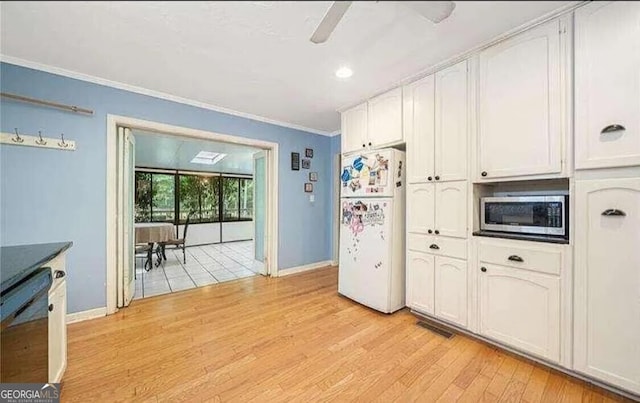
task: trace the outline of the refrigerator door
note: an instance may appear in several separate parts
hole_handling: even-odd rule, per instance
[[[342,185],[341,188],[341,197],[393,197],[396,184],[400,172],[393,172],[403,169],[400,167],[396,167],[394,159],[395,154],[393,149],[382,150],[366,152],[343,157],[343,161],[340,176]]]
[[[387,198],[365,198],[361,199],[353,198],[343,199],[341,201],[340,244],[339,293],[362,304],[386,313],[391,312],[390,292],[391,248],[393,208],[393,199]]]

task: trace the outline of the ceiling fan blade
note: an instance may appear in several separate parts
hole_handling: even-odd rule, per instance
[[[432,22],[437,24],[451,15],[456,6],[455,2],[451,1],[410,1],[404,2],[404,0],[401,4],[405,5]]]
[[[317,44],[324,43],[329,37],[348,9],[352,2],[353,1],[334,1],[322,20],[311,37],[310,41]]]

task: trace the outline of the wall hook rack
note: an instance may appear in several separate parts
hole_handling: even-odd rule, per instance
[[[15,128],[13,133],[0,133],[0,144],[4,144],[18,146],[25,146],[41,148],[46,148],[69,151],[76,151],[76,145],[75,141],[65,139],[62,132],[59,139],[43,137],[41,131],[38,131],[38,136],[33,136],[20,134],[17,128]]]

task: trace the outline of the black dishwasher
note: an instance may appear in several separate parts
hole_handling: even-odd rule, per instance
[[[52,283],[51,268],[44,267],[36,270],[19,282],[11,285],[0,291],[0,346],[1,354],[0,383],[48,383],[48,292]]]

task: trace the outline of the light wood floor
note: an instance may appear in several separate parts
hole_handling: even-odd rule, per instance
[[[63,382],[62,401],[242,401],[352,401],[455,401],[600,402],[621,401],[619,397],[460,335],[447,339],[415,325],[416,319],[405,310],[391,315],[380,314],[337,295],[337,268],[328,268],[277,279],[251,278],[136,301],[115,315],[69,326],[68,366]]]

